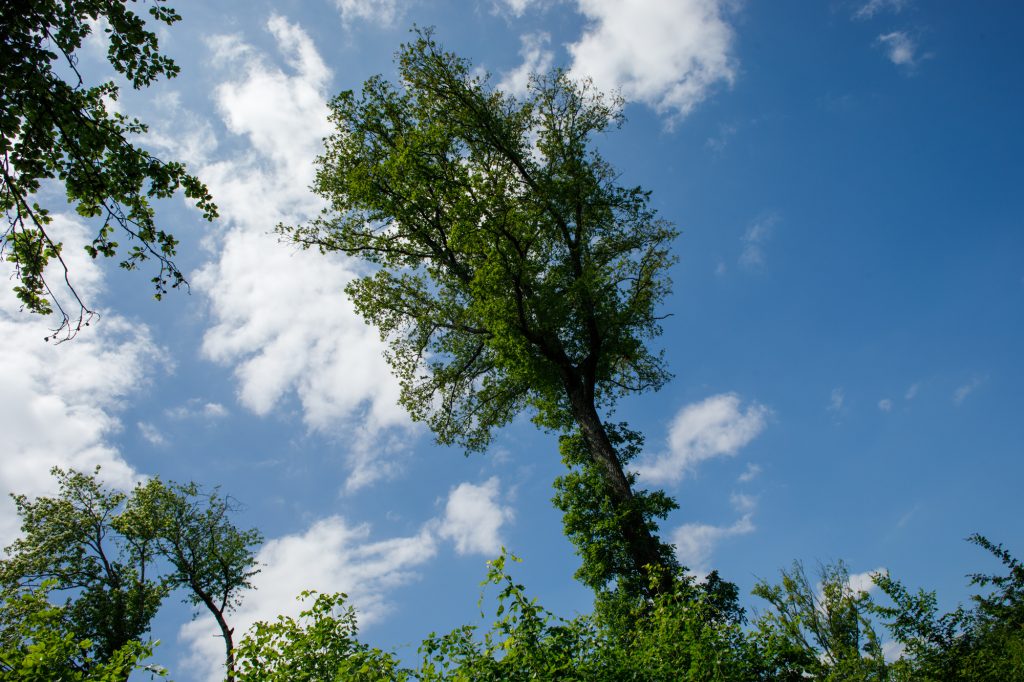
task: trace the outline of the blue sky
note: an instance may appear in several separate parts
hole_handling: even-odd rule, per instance
[[[910,585],[938,589],[946,607],[966,597],[964,573],[995,567],[962,539],[978,531],[1021,554],[1024,345],[1024,72],[1024,46],[1017,35],[1024,12],[1017,4],[883,0],[760,3],[723,0],[419,0],[281,1],[180,3],[184,21],[163,33],[162,47],[181,65],[181,76],[142,93],[125,91],[118,107],[152,124],[146,144],[165,157],[183,159],[209,185],[223,217],[211,226],[179,198],[161,203],[158,216],[183,242],[178,262],[193,288],[154,303],[143,275],[77,259],[78,287],[104,316],[69,344],[47,346],[45,321],[19,313],[9,290],[0,292],[0,325],[4,340],[0,421],[8,446],[0,464],[0,488],[32,494],[50,492],[49,466],[102,466],[110,483],[125,486],[145,475],[219,485],[246,505],[238,523],[264,531],[263,572],[234,619],[238,632],[254,619],[295,610],[299,590],[346,591],[363,615],[365,637],[376,645],[407,651],[428,633],[474,620],[483,565],[503,544],[525,560],[519,570],[529,590],[563,615],[590,610],[590,594],[571,579],[577,562],[550,502],[552,480],[562,471],[554,439],[523,418],[499,434],[491,451],[479,457],[440,447],[401,412],[377,335],[356,316],[341,289],[364,265],[295,250],[268,234],[278,222],[299,223],[320,207],[308,190],[331,96],[377,73],[393,76],[392,54],[413,24],[436,27],[437,40],[490,72],[495,83],[514,92],[530,69],[562,66],[626,97],[628,123],[596,141],[626,182],[651,189],[655,208],[680,228],[662,346],[675,379],[660,392],[626,399],[615,414],[648,436],[642,479],[675,495],[681,507],[662,528],[696,572],[717,568],[747,593],[758,577],[770,578],[791,562],[845,559],[854,574],[884,567]],[[190,623],[188,608],[169,603],[155,624],[159,659],[181,681],[215,676],[221,648],[204,613]],[[81,63],[93,79],[110,75],[96,43],[88,44]],[[0,507],[0,531],[6,545],[18,528],[11,503]],[[56,223],[71,245],[87,228],[69,214]]]

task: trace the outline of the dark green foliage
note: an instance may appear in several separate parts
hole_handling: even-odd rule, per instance
[[[560,437],[560,449],[569,473],[556,479],[554,485],[556,492],[552,502],[563,514],[563,524],[566,536],[574,543],[583,563],[574,576],[597,592],[608,589],[612,583],[632,594],[643,592],[639,583],[648,577],[635,571],[628,542],[622,530],[630,518],[640,517],[649,533],[654,536],[657,530],[657,519],[664,519],[671,510],[678,508],[676,502],[662,491],[635,490],[632,498],[627,504],[617,505],[608,492],[603,471],[591,458],[585,441],[578,432]],[[643,447],[643,436],[622,424],[606,424],[606,430],[630,485],[635,485],[636,475],[625,468]],[[661,569],[673,571],[677,568],[673,547],[658,540]]]
[[[18,297],[30,312],[49,314],[55,305],[63,320],[55,335],[72,336],[93,314],[70,287],[80,311],[76,321],[63,306],[46,279],[45,267],[52,259],[62,264],[64,281],[69,277],[60,244],[48,230],[52,220],[49,210],[36,202],[36,195],[50,179],[62,182],[68,200],[82,217],[102,219],[94,240],[85,248],[93,258],[114,256],[118,251],[117,232],[135,243],[123,253],[122,268],[133,269],[152,257],[159,263],[159,272],[151,279],[158,299],[170,288],[185,284],[184,277],[172,261],[178,243],[173,235],[156,226],[151,201],[171,196],[180,189],[212,220],[217,213],[207,188],[180,163],[163,161],[128,141],[148,130],[143,122],[109,110],[106,102],[117,100],[119,90],[112,81],[89,87],[79,73],[76,53],[101,19],[105,21],[109,63],[137,89],[146,87],[161,76],[174,77],[179,70],[172,60],[160,53],[157,37],[126,0],[36,0],[0,3],[0,174],[0,201],[7,223],[0,234],[0,252],[15,265]],[[147,4],[151,21],[171,25],[181,18],[173,9],[158,0]]]
[[[22,522],[23,536],[6,549],[8,557],[0,562],[0,581],[6,599],[39,588],[45,582],[65,599],[61,610],[69,631],[90,642],[86,659],[105,662],[128,644],[142,639],[170,587],[166,579],[156,574],[157,536],[151,518],[142,523],[127,523],[124,514],[126,494],[106,490],[95,476],[54,468],[53,473],[59,484],[59,495],[31,500],[24,496],[13,496]]]
[[[66,608],[52,605],[47,596],[55,583],[45,582],[38,589],[5,594],[0,604],[0,678],[6,682],[123,682],[134,671],[146,671],[155,675],[163,675],[164,671],[158,667],[139,663],[152,654],[153,645],[133,640],[102,658],[97,658],[97,651],[90,640],[84,639],[71,620]]]
[[[228,682],[234,679],[233,630],[228,623],[227,615],[240,604],[242,591],[252,587],[251,580],[259,571],[254,552],[264,539],[256,529],[242,530],[233,525],[230,517],[237,509],[236,503],[216,490],[205,493],[195,484],[162,483],[159,479],[152,479],[134,490],[126,512],[130,523],[144,523],[146,519],[155,519],[159,553],[174,569],[165,577],[171,588],[184,588],[187,601],[195,606],[202,605],[216,621],[225,643],[225,659]]]
[[[987,550],[1009,570],[1007,575],[975,574],[971,576],[971,585],[995,588],[989,593],[974,596],[975,608],[959,607],[950,613],[938,614],[936,593],[922,590],[912,594],[900,581],[881,575],[876,582],[892,602],[892,606],[878,606],[877,611],[886,621],[896,640],[905,645],[905,657],[893,667],[902,679],[928,681],[973,682],[987,680],[1024,681],[1024,566],[999,544],[993,543],[981,535],[973,535],[967,540]]]
[[[76,651],[74,660],[68,659],[66,670],[89,675],[112,665],[132,664],[151,649],[144,638],[164,598],[175,589],[184,589],[187,602],[204,605],[217,621],[225,640],[227,669],[231,680],[233,639],[226,617],[258,571],[253,551],[263,538],[256,530],[241,531],[230,521],[236,505],[217,491],[205,494],[194,484],[166,484],[154,478],[126,493],[110,490],[98,480],[99,469],[90,475],[54,468],[59,487],[59,495],[31,500],[24,496],[13,496],[22,522],[23,536],[6,549],[7,558],[0,562],[0,612],[26,614],[15,629],[2,630],[3,646],[12,651],[29,652],[34,641],[33,628],[45,630],[51,650],[59,640]],[[60,606],[42,608],[47,598],[64,600]]]

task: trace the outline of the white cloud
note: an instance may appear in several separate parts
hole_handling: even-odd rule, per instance
[[[160,114],[151,124],[149,130],[143,140],[146,146],[166,150],[169,157],[181,160],[191,165],[199,165],[208,162],[217,147],[217,140],[211,123],[182,105],[180,93],[175,91],[159,95],[155,103]]]
[[[302,590],[311,589],[323,593],[345,592],[357,610],[361,627],[379,620],[393,608],[387,597],[388,591],[417,579],[416,568],[436,555],[436,539],[426,526],[418,535],[375,541],[370,540],[370,528],[366,524],[354,526],[338,516],[332,516],[313,523],[304,533],[272,539],[263,546],[256,557],[263,567],[253,582],[255,587],[245,595],[241,606],[229,618],[237,643],[256,620],[273,621],[278,614],[296,617],[302,606],[295,598]],[[200,616],[180,629],[179,636],[192,651],[185,665],[212,682],[223,679],[223,641],[212,618],[203,611]]]
[[[479,486],[466,482],[452,489],[447,500],[445,514],[438,531],[441,537],[454,541],[458,554],[476,553],[493,556],[499,552],[502,544],[500,533],[502,525],[513,518],[512,508],[499,505],[499,478],[492,477]]]
[[[146,384],[152,368],[166,364],[168,360],[153,341],[147,327],[108,313],[78,334],[75,339],[55,346],[42,340],[55,321],[19,311],[21,307],[9,285],[0,288],[0,336],[4,341],[4,351],[0,356],[0,376],[4,385],[0,395],[0,430],[4,439],[4,453],[0,461],[0,547],[14,540],[20,525],[6,492],[38,496],[57,492],[49,470],[53,465],[87,471],[102,465],[102,478],[110,485],[127,489],[139,477],[108,439],[123,428],[117,416],[129,396]],[[95,306],[103,288],[103,270],[81,249],[88,237],[85,228],[75,219],[55,213],[50,233],[64,241],[63,253],[71,269],[77,289],[82,298]],[[8,284],[12,266],[3,261],[0,265],[0,279]],[[51,273],[50,281],[60,281],[62,273]]]
[[[886,34],[880,35],[876,41],[885,48],[888,57],[892,63],[898,66],[912,67],[916,64],[917,59],[915,54],[917,47],[914,41],[904,32],[900,31],[896,31]]]
[[[844,408],[845,396],[844,390],[840,387],[836,387],[831,391],[829,404],[828,406],[828,410],[834,412],[839,412]]]
[[[761,216],[750,225],[741,238],[742,250],[739,259],[739,263],[744,266],[750,268],[764,265],[765,259],[764,246],[771,237],[775,226],[779,220],[778,216],[772,212]]]
[[[397,0],[335,0],[335,4],[341,15],[342,21],[347,27],[355,20],[359,20],[380,25],[386,27],[394,25],[401,14],[403,9]]]
[[[144,439],[154,446],[161,447],[167,445],[167,440],[156,426],[150,423],[141,421],[137,423],[137,427]]]
[[[522,96],[526,94],[529,83],[530,76],[537,73],[542,74],[552,69],[554,54],[548,49],[551,39],[550,34],[542,31],[521,36],[521,42],[522,46],[520,51],[523,61],[521,65],[504,74],[497,87],[508,94]]]
[[[481,553],[493,556],[500,551],[500,527],[513,516],[512,510],[499,504],[499,478],[493,477],[479,485],[463,483],[451,489],[443,517],[428,520],[415,535],[384,540],[372,540],[369,524],[353,525],[336,515],[315,522],[304,532],[272,539],[261,548],[256,557],[263,568],[253,581],[253,589],[245,594],[241,606],[229,618],[237,643],[255,621],[273,621],[279,615],[296,616],[301,607],[295,596],[308,588],[322,593],[345,592],[356,609],[361,627],[380,620],[393,610],[389,592],[418,578],[417,568],[436,557],[439,539],[453,540],[458,554]],[[180,629],[179,638],[191,649],[185,665],[212,682],[222,679],[223,642],[213,621],[204,611],[198,618]]]
[[[881,646],[884,660],[891,663],[903,658],[905,653],[906,645],[900,642],[890,640],[882,642]]]
[[[740,397],[730,393],[713,396],[701,402],[685,406],[678,412],[670,427],[667,452],[654,456],[645,457],[636,468],[638,474],[646,482],[654,483],[678,481],[701,462],[719,456],[732,456],[762,432],[766,425],[770,411],[764,406],[754,402],[742,411]]]
[[[916,397],[919,391],[920,387],[920,383],[913,383],[906,391],[904,397],[906,401],[912,400]]]
[[[886,412],[891,412],[893,405],[893,400],[886,398],[879,401],[878,406],[881,411]]]
[[[888,10],[897,13],[909,5],[909,0],[870,0],[857,8],[853,15],[855,19],[869,19],[882,12]]]
[[[762,468],[758,465],[753,463],[748,463],[745,469],[738,478],[738,482],[744,483],[752,481],[762,472]]]
[[[887,569],[880,567],[875,570],[852,574],[848,576],[847,586],[852,594],[869,593],[878,589],[877,585],[873,582],[876,575],[887,575]]]
[[[730,526],[719,526],[696,523],[689,523],[681,526],[672,534],[672,541],[676,548],[677,559],[692,572],[699,574],[707,572],[709,560],[716,546],[724,539],[754,532],[756,528],[752,520],[752,513],[748,512]]]
[[[289,68],[287,72],[234,36],[220,36],[210,41],[215,63],[222,65],[229,78],[216,89],[217,106],[228,129],[250,143],[247,150],[235,158],[211,164],[200,171],[220,205],[224,223],[230,228],[220,241],[219,256],[192,277],[194,289],[208,298],[214,322],[204,338],[203,353],[212,360],[235,367],[241,405],[260,415],[270,414],[290,395],[300,402],[304,421],[310,429],[332,435],[344,435],[350,443],[346,489],[353,490],[398,470],[394,456],[408,438],[387,437],[388,428],[410,429],[409,419],[397,405],[399,389],[383,358],[384,347],[376,332],[362,321],[342,291],[357,273],[357,263],[341,255],[324,256],[284,245],[268,233],[278,222],[298,223],[316,214],[323,203],[307,190],[313,179],[315,157],[322,149],[322,138],[330,132],[326,90],[330,74],[309,38],[299,27],[275,16],[267,24]]]
[[[598,88],[605,91],[619,90],[626,99],[645,103],[674,121],[684,117],[706,98],[713,87],[720,83],[731,84],[735,81],[737,64],[733,53],[734,31],[723,18],[733,3],[725,0],[577,0],[578,9],[589,21],[578,42],[567,46],[573,58],[571,72],[577,78],[592,78]]]
[[[966,399],[984,383],[984,378],[975,375],[969,382],[958,387],[953,394],[953,400],[954,404],[959,405],[963,403]]]

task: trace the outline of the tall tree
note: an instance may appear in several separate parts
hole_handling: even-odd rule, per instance
[[[158,300],[169,288],[185,285],[185,279],[173,261],[178,240],[156,225],[151,200],[169,197],[181,188],[211,221],[217,213],[207,188],[180,163],[162,161],[129,140],[148,131],[145,123],[107,108],[117,98],[120,90],[113,81],[88,86],[79,70],[77,52],[88,35],[101,28],[106,35],[108,62],[136,89],[146,87],[162,76],[170,78],[179,73],[174,61],[159,52],[157,34],[147,28],[146,20],[131,10],[129,0],[33,0],[33,2],[0,2],[0,201],[7,223],[0,232],[0,254],[15,265],[17,295],[27,310],[48,315],[56,306],[61,322],[53,337],[72,337],[94,314],[74,290],[58,239],[50,232],[51,212],[37,202],[37,194],[49,180],[60,180],[68,200],[81,216],[101,219],[95,238],[85,248],[93,258],[114,256],[118,251],[117,232],[133,241],[120,266],[134,270],[141,262],[154,258],[160,267],[152,280]],[[47,280],[46,265],[54,260],[58,261],[79,313],[67,310]],[[175,10],[160,0],[151,1],[147,12],[152,20],[169,26],[181,19]]]
[[[670,288],[665,270],[675,261],[669,250],[677,231],[650,208],[648,191],[620,185],[616,171],[592,148],[592,137],[622,122],[621,104],[558,72],[534,78],[527,96],[518,99],[494,90],[463,59],[441,50],[428,33],[401,48],[398,57],[400,87],[376,76],[365,83],[360,95],[345,91],[330,103],[336,129],[319,161],[315,187],[330,207],[310,225],[280,229],[300,244],[362,257],[380,268],[346,288],[358,310],[390,343],[389,362],[402,383],[401,401],[414,419],[427,422],[441,443],[485,450],[495,430],[529,407],[537,424],[570,437],[577,435],[598,472],[618,526],[615,533],[629,559],[630,570],[642,575],[646,566],[671,564],[672,549],[659,541],[635,493],[605,419],[620,395],[659,388],[669,377],[662,360],[646,343],[660,332],[656,308]]]

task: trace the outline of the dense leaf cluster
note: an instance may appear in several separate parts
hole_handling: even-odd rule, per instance
[[[225,619],[258,571],[253,549],[263,540],[258,531],[237,529],[229,519],[236,505],[217,491],[203,492],[194,484],[165,483],[154,477],[127,493],[109,489],[93,474],[53,469],[60,493],[53,497],[13,496],[22,524],[22,536],[7,548],[0,570],[0,672],[44,665],[82,674],[81,679],[106,679],[108,668],[124,672],[109,679],[125,679],[138,660],[147,656],[151,646],[143,639],[164,599],[176,589],[184,589],[186,602],[204,605],[217,621],[226,644],[229,680],[234,646],[232,631]],[[62,679],[43,676],[10,679]]]
[[[998,545],[976,536],[971,540],[992,552],[1009,570],[1008,575],[978,576],[974,583],[996,588],[975,598],[975,607],[937,616],[934,593],[909,594],[900,583],[883,574],[874,576],[885,602],[852,587],[844,565],[822,566],[814,582],[799,564],[782,573],[780,584],[760,583],[754,590],[769,606],[753,623],[747,623],[734,586],[711,573],[703,582],[682,574],[672,582],[672,591],[658,594],[652,602],[630,601],[618,593],[593,614],[564,620],[544,608],[508,573],[506,554],[491,563],[484,585],[498,589],[495,619],[489,627],[463,625],[444,635],[430,634],[419,647],[421,661],[413,667],[402,666],[396,657],[358,641],[353,610],[344,606],[344,595],[319,595],[314,606],[297,621],[287,618],[255,626],[239,648],[248,670],[290,671],[291,677],[253,675],[242,679],[383,680],[453,682],[521,680],[762,682],[979,682],[1024,680],[1024,639],[1021,565]]]

